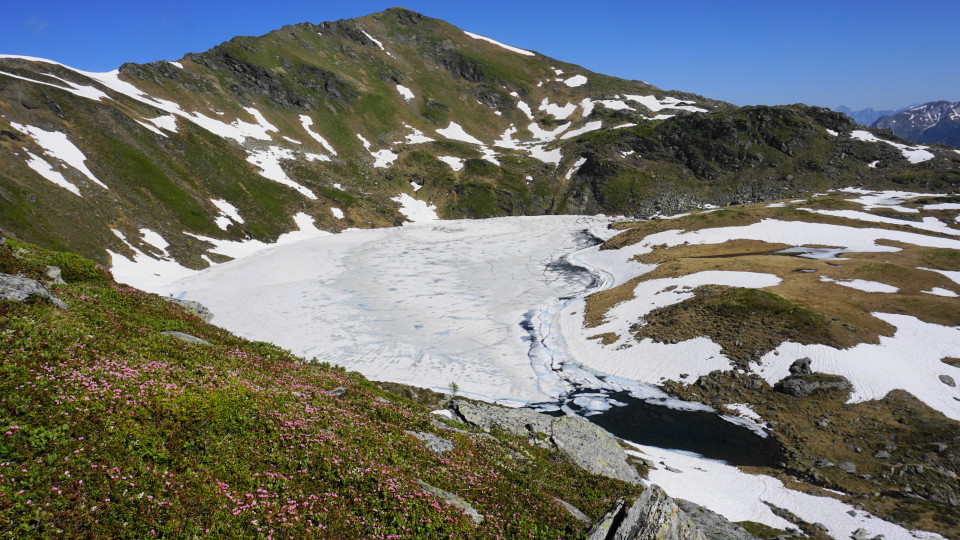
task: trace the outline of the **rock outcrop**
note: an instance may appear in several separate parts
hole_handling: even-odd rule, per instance
[[[754,540],[755,538],[742,528],[730,522],[721,516],[688,501],[676,500],[669,497],[659,486],[651,485],[629,507],[625,501],[618,501],[604,517],[587,532],[587,540]]]
[[[795,361],[789,368],[791,375],[778,382],[774,388],[778,391],[796,397],[807,397],[817,393],[834,390],[847,391],[853,390],[851,384],[843,377],[814,372],[809,358],[802,358]]]
[[[22,302],[34,297],[45,299],[49,301],[59,308],[64,309],[68,308],[64,302],[48,290],[39,282],[35,280],[21,276],[6,274],[0,274],[0,299],[18,301]]]
[[[187,342],[200,345],[204,345],[208,346],[212,344],[198,337],[185,333],[177,331],[165,331],[160,334],[167,336]]]
[[[575,417],[552,417],[527,409],[509,409],[458,400],[454,400],[450,407],[463,422],[477,427],[486,432],[498,429],[514,435],[527,438],[532,444],[542,447],[556,449],[574,464],[591,472],[634,483],[640,482],[640,478],[635,468],[628,463],[626,454],[616,439],[603,429],[583,419]]]
[[[163,298],[169,302],[177,304],[185,308],[205,322],[210,323],[215,315],[211,312],[207,307],[200,303],[192,300],[187,300],[170,297],[165,297]]]

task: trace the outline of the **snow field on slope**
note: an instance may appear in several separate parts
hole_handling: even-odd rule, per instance
[[[648,481],[661,487],[671,497],[684,499],[706,507],[734,522],[752,521],[780,529],[796,528],[795,525],[773,513],[767,502],[787,510],[809,523],[822,523],[833,538],[850,538],[859,528],[867,531],[866,539],[882,534],[886,540],[926,539],[931,540],[944,538],[938,534],[919,531],[911,531],[865,512],[832,497],[814,495],[787,488],[780,480],[769,476],[749,474],[722,462],[707,459],[694,455],[629,443],[634,449],[626,452],[654,462],[656,467],[650,469]]]
[[[536,56],[533,52],[507,45],[487,37],[473,33],[464,31],[465,34],[472,38],[490,43],[519,54],[527,56]]]
[[[635,289],[635,298],[616,305],[608,311],[606,323],[595,328],[583,329],[584,299],[573,301],[561,314],[561,328],[572,358],[590,368],[637,381],[655,384],[665,379],[677,380],[682,372],[694,379],[715,369],[729,369],[731,365],[719,346],[704,336],[675,344],[655,343],[649,339],[638,342],[630,337],[629,326],[654,309],[692,297],[692,289],[701,284],[724,284],[743,287],[771,287],[780,281],[776,276],[755,275],[741,281],[737,272],[701,272],[681,277],[640,282]],[[795,359],[807,356],[813,359],[814,370],[846,377],[854,386],[851,402],[878,399],[895,389],[904,389],[950,418],[960,419],[960,403],[954,399],[955,390],[939,381],[939,374],[952,374],[957,369],[940,362],[940,358],[960,356],[960,328],[925,323],[911,316],[873,313],[898,329],[893,337],[880,337],[880,345],[861,344],[849,349],[839,350],[823,345],[802,345],[786,342],[762,358],[757,371],[772,384],[788,375],[788,368]],[[576,256],[583,265],[610,274],[614,286],[652,270],[655,266],[630,261],[635,255],[652,251],[653,246],[664,246],[716,244],[739,239],[758,240],[795,246],[819,245],[828,237],[830,243],[851,252],[897,252],[899,248],[877,244],[877,240],[886,239],[922,246],[960,249],[960,240],[928,236],[909,232],[766,219],[753,225],[686,231],[670,230],[650,235],[638,243],[619,250],[587,250]],[[838,283],[878,292],[892,293],[886,284],[854,281]],[[621,338],[610,346],[586,337],[614,332]],[[938,271],[954,280],[960,280],[960,272]]]
[[[436,206],[414,198],[407,193],[402,193],[390,199],[401,206],[399,210],[411,223],[419,223],[439,220],[439,216],[436,213]]]
[[[64,162],[81,173],[97,185],[105,189],[110,188],[98,179],[94,175],[85,165],[86,155],[70,141],[65,133],[54,131],[47,131],[33,126],[29,126],[11,122],[10,125],[15,129],[30,136],[44,151],[47,156]],[[57,183],[51,174],[47,179]],[[36,171],[37,169],[31,166]]]
[[[867,142],[884,143],[899,149],[901,153],[910,163],[915,164],[932,159],[936,156],[927,150],[930,147],[918,145],[916,146],[911,146],[882,139],[865,130],[856,130],[851,133],[851,138],[857,140]]]

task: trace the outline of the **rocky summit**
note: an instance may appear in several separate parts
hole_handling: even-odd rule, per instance
[[[954,146],[960,145],[960,102],[938,101],[911,107],[905,110],[880,117],[872,124],[873,128],[890,130],[899,137],[918,143],[936,143]]]

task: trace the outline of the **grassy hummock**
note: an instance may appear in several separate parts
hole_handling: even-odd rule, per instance
[[[382,390],[358,374],[328,365],[307,363],[268,343],[246,341],[205,323],[179,306],[113,281],[107,270],[79,257],[54,253],[9,240],[0,250],[0,272],[40,278],[47,264],[61,265],[67,284],[48,287],[70,307],[62,311],[45,301],[0,303],[0,532],[15,537],[218,537],[445,538],[576,538],[584,529],[552,496],[566,500],[593,518],[599,518],[616,499],[636,493],[642,488],[587,473],[559,457],[515,439],[443,429],[427,409],[406,398]],[[477,527],[458,509],[423,491],[417,480],[459,495],[485,517]],[[438,457],[406,431],[430,432],[451,441],[455,449]],[[191,344],[163,335],[163,331],[181,331],[211,342],[210,346]]]

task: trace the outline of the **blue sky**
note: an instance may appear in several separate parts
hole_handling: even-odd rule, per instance
[[[236,35],[260,35],[284,25],[356,17],[400,5],[512,45],[529,49],[603,73],[648,82],[662,88],[684,90],[739,104],[778,104],[802,102],[814,105],[889,108],[936,100],[960,100],[960,39],[957,31],[960,1],[796,1],[776,0],[656,1],[521,1],[409,0],[403,3],[370,0],[334,1],[202,1],[198,2],[64,1],[33,0],[6,3],[0,29],[0,53],[46,57],[85,70],[108,71],[127,61],[140,62],[179,58],[186,52],[200,52]]]

